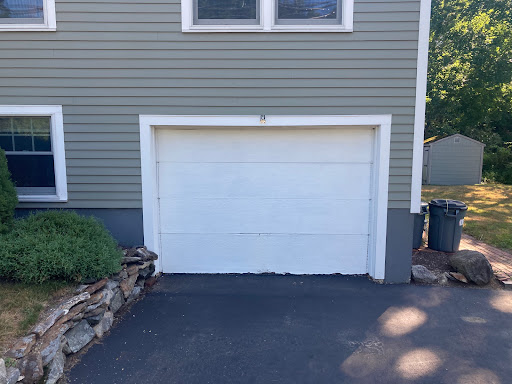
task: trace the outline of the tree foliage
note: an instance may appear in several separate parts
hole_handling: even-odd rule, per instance
[[[495,151],[507,141],[512,141],[512,0],[433,0],[432,5],[426,123],[426,137],[441,134],[461,133],[485,143],[489,152]]]

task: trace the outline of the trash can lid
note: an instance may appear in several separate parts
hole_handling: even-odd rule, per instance
[[[467,210],[467,205],[461,201],[445,199],[434,199],[430,201],[429,205],[445,208],[450,209],[463,210]]]

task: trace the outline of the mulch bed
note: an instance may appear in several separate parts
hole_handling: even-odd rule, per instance
[[[453,271],[448,262],[449,257],[451,254],[433,250],[425,247],[422,247],[416,250],[413,250],[412,259],[412,265],[422,265],[436,274]],[[465,283],[448,280],[447,284],[442,285],[447,286],[486,289],[504,289],[502,283],[494,276],[489,284],[485,286],[478,286],[472,283],[465,284]],[[415,282],[411,280],[412,284],[424,285]]]

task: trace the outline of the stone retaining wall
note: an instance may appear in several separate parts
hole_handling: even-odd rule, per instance
[[[66,357],[79,352],[96,338],[100,338],[111,328],[116,313],[125,305],[129,304],[139,296],[145,287],[152,286],[157,279],[153,276],[155,269],[154,261],[158,256],[144,247],[126,249],[122,260],[123,268],[119,273],[109,278],[105,278],[88,285],[81,285],[77,290],[75,296],[61,303],[42,321],[34,326],[29,334],[16,342],[0,361],[0,384],[29,383],[38,383],[55,384],[62,377],[65,364]]]

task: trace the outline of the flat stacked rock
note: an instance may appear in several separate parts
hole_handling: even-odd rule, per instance
[[[122,270],[114,276],[78,287],[76,295],[60,304],[42,321],[35,325],[29,334],[16,342],[0,361],[0,384],[12,384],[18,382],[32,384],[42,382],[49,384],[55,384],[62,376],[67,355],[78,353],[95,339],[101,338],[112,327],[114,316],[121,308],[137,299],[146,287],[150,287],[156,282],[154,262],[159,256],[143,247],[124,249],[124,256],[122,260]],[[16,363],[6,369],[5,362],[6,358]]]

